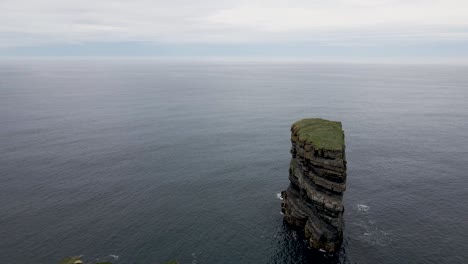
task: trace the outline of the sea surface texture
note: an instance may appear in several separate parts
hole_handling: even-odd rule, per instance
[[[35,263],[54,264],[65,256],[80,255],[89,262],[97,259],[123,263],[152,264],[176,259],[181,263],[396,263],[466,263],[468,256],[467,240],[468,224],[468,66],[369,65],[347,64],[206,62],[168,62],[152,60],[63,60],[3,60],[0,66],[0,261],[11,264]],[[300,235],[288,229],[283,223],[278,194],[287,188],[290,156],[290,124],[305,117],[319,117],[342,122],[346,137],[348,168],[347,189],[344,196],[345,212],[344,246],[338,257],[327,256],[308,250]]]

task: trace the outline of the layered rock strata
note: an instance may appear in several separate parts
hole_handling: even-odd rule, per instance
[[[294,123],[291,128],[292,157],[289,170],[290,185],[286,191],[282,192],[283,201],[282,208],[287,223],[302,230],[309,241],[310,246],[330,253],[337,252],[340,248],[342,241],[344,208],[342,203],[343,193],[346,188],[346,164],[344,134],[341,123],[317,118],[302,119]]]

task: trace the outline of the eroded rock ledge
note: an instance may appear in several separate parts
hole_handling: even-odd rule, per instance
[[[343,224],[343,214],[344,208],[342,203],[343,193],[346,188],[346,164],[344,134],[341,123],[317,118],[310,118],[295,122],[291,128],[292,157],[289,172],[290,185],[286,191],[282,192],[282,210],[285,216],[285,221],[291,225],[304,231],[311,247],[323,250],[330,253],[337,252],[340,248],[342,242]]]

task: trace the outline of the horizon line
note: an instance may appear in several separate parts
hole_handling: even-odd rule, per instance
[[[24,56],[0,56],[1,60],[77,60],[152,60],[163,61],[186,62],[249,62],[253,63],[258,62],[290,62],[305,63],[358,64],[398,64],[419,65],[423,64],[438,65],[468,65],[468,58],[459,58],[455,59],[451,58],[408,58],[403,57],[391,58],[386,57],[384,58],[344,58],[304,57],[301,58],[292,56],[291,57],[279,56],[219,56],[149,56],[141,55],[137,56],[117,55],[71,55],[67,56],[55,55],[26,55]]]

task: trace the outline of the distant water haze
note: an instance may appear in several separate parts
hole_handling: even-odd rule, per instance
[[[58,263],[61,258],[72,255],[84,255],[85,260],[111,260],[117,263],[161,263],[175,258],[181,263],[462,263],[468,258],[466,243],[468,211],[468,103],[468,65],[384,65],[289,63],[197,62],[168,62],[141,60],[12,60],[0,62],[0,256],[3,263]],[[320,117],[343,122],[346,139],[348,170],[347,189],[344,196],[345,210],[344,247],[339,257],[323,256],[306,248],[300,236],[283,225],[278,194],[287,188],[290,156],[290,124],[304,117]]]

